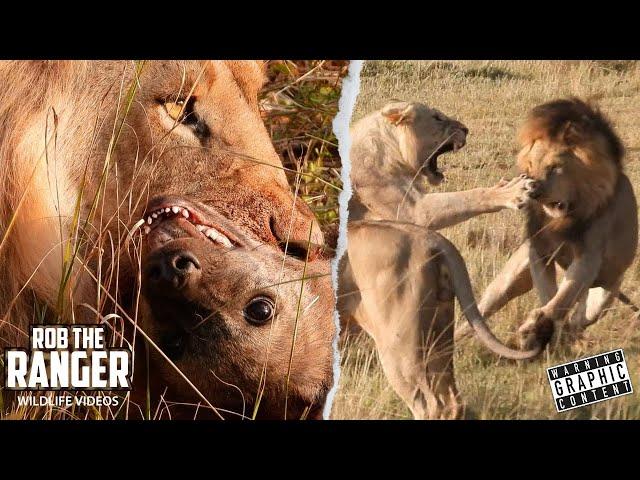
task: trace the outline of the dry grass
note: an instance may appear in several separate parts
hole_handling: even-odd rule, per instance
[[[332,122],[338,110],[342,79],[347,73],[348,61],[317,60],[313,61],[281,61],[270,61],[268,68],[269,83],[263,90],[261,104],[264,119],[275,146],[286,168],[309,175],[300,177],[300,195],[315,213],[327,238],[328,244],[335,248],[338,229],[338,196],[341,190],[341,163],[339,158],[337,141],[333,133]],[[290,183],[295,184],[296,173],[289,173]]]
[[[514,176],[515,131],[527,110],[539,103],[558,97],[571,95],[595,99],[614,122],[628,150],[626,171],[635,186],[640,185],[640,165],[638,161],[640,141],[640,65],[634,62],[464,61],[460,62],[408,61],[366,62],[362,72],[360,93],[353,122],[393,98],[422,101],[464,122],[470,129],[467,146],[457,154],[443,157],[440,163],[447,175],[447,182],[435,191],[458,190],[494,184],[500,177]],[[640,400],[636,394],[559,414],[555,410],[545,371],[545,367],[617,348],[624,348],[633,381],[637,384],[640,368],[638,323],[633,324],[632,313],[618,302],[606,318],[588,330],[584,341],[567,349],[548,354],[536,362],[518,364],[499,360],[474,340],[462,341],[456,347],[455,364],[458,387],[473,419],[619,419],[640,418]],[[360,418],[385,419],[410,418],[410,413],[385,380],[370,339],[360,335],[342,343],[343,356],[340,386],[333,407],[333,419]],[[505,211],[494,215],[486,215],[442,231],[460,250],[467,263],[476,295],[480,295],[501,268],[522,237],[523,219],[517,212]],[[531,293],[514,301],[492,319],[491,324],[500,339],[512,339],[517,326],[537,303]],[[623,290],[640,304],[640,265],[637,260],[626,275]]]

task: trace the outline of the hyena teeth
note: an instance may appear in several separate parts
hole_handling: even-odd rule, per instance
[[[205,227],[205,231],[202,232],[213,241],[225,247],[230,248],[232,247],[232,245],[228,238],[213,228],[209,228]]]
[[[151,228],[150,227],[145,225],[144,228],[144,232],[145,234],[149,234],[151,230]]]
[[[150,215],[147,219],[147,223],[150,225],[152,224],[152,220],[153,221],[151,216]]]
[[[169,213],[171,210],[171,208],[170,207],[166,207],[164,210],[165,213]]]
[[[171,207],[171,211],[175,214],[177,214],[180,210],[180,208],[176,206],[172,206],[174,207]]]
[[[219,235],[217,231],[215,229],[209,228],[204,231],[205,235],[212,240],[216,241],[217,240]]]
[[[217,239],[216,241],[225,247],[230,248],[232,247],[232,245],[228,238],[223,235],[220,235]]]
[[[156,213],[152,213],[152,215],[150,215],[154,218],[152,219],[156,219],[158,218],[158,214]]]

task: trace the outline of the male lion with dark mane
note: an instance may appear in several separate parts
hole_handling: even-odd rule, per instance
[[[535,181],[530,194],[535,200],[529,203],[526,212],[527,239],[511,257],[502,271],[490,285],[479,303],[479,310],[487,318],[511,300],[535,287],[543,306],[532,311],[519,330],[521,344],[524,349],[542,341],[535,332],[552,329],[572,311],[565,326],[571,336],[575,336],[602,317],[613,300],[618,297],[627,304],[629,300],[619,292],[623,276],[634,260],[638,238],[637,204],[631,183],[623,171],[624,147],[608,120],[599,110],[579,99],[573,98],[553,101],[534,107],[519,132],[520,149],[517,162],[520,171]],[[559,287],[556,283],[556,266],[565,272]]]
[[[332,380],[333,296],[328,278],[329,262],[318,255],[324,236],[307,204],[293,195],[260,115],[257,96],[265,78],[263,61],[50,62],[0,62],[0,179],[0,337],[6,347],[26,344],[29,323],[56,322],[94,323],[122,319],[123,328],[116,321],[114,341],[123,342],[120,332],[137,350],[132,400],[144,405],[148,391],[168,409],[171,399],[184,404],[171,409],[173,415],[226,417],[247,416],[274,418],[319,417]]]

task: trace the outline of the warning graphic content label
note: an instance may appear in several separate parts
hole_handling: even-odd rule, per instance
[[[546,369],[557,411],[561,412],[606,400],[633,393],[633,389],[630,376],[622,349],[617,350],[578,360],[569,363],[556,366]]]

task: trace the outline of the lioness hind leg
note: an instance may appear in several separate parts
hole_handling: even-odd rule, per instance
[[[431,324],[432,328],[418,345],[414,344],[410,346],[399,341],[379,349],[381,363],[390,384],[407,405],[415,419],[455,419],[461,416],[463,409],[459,401],[453,370],[452,309],[433,313],[431,322],[425,317],[426,322]],[[443,331],[439,326],[448,321],[448,331]]]
[[[382,366],[389,383],[410,409],[415,419],[429,419],[458,418],[462,411],[459,401],[453,373],[453,292],[449,283],[446,288],[441,288],[447,279],[441,279],[437,261],[427,261],[407,281],[411,288],[398,288],[383,301],[380,297],[374,296],[378,301],[375,310],[371,310],[372,304],[366,300],[371,291],[364,289],[362,306],[368,317],[376,316],[377,320],[369,324],[376,327],[367,330],[374,338]]]
[[[454,351],[453,330],[454,311],[453,302],[445,304],[441,303],[434,319],[434,336],[427,339],[425,347],[425,361],[427,373],[427,381],[436,401],[435,405],[428,413],[430,418],[453,419],[462,418],[465,409],[460,399],[455,380],[454,371],[453,355]]]

